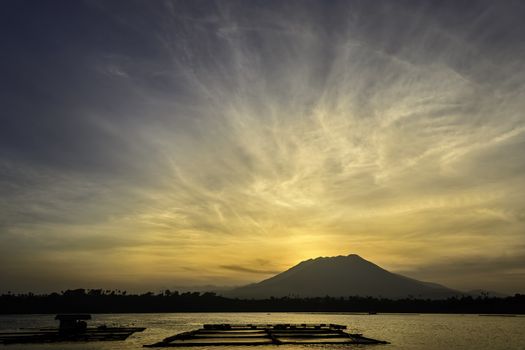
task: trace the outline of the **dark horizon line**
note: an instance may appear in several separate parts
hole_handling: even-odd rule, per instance
[[[412,297],[401,299],[393,299],[355,296],[341,297],[316,297],[304,298],[288,297],[260,299],[236,299],[223,297],[211,292],[188,292],[182,293],[167,291],[160,294],[149,292],[142,295],[107,293],[101,290],[92,290],[88,293],[83,289],[65,291],[61,294],[55,293],[47,295],[23,294],[22,295],[8,294],[0,294],[0,314],[41,314],[76,313],[143,313],[166,312],[354,312],[375,313],[379,312],[416,313],[466,313],[489,314],[525,314],[525,295],[519,294],[507,297],[477,296],[461,296],[444,299],[419,299]]]
[[[367,295],[355,295],[350,294],[342,296],[338,295],[303,296],[291,293],[286,296],[272,296],[261,298],[248,297],[246,298],[225,296],[220,293],[237,287],[199,290],[185,287],[172,290],[169,288],[159,288],[157,293],[150,290],[142,292],[135,292],[117,288],[110,289],[100,288],[69,288],[64,290],[48,292],[36,292],[28,291],[26,292],[0,291],[0,296],[30,296],[41,297],[57,295],[65,295],[73,293],[100,296],[142,296],[185,295],[189,294],[200,295],[214,295],[228,299],[251,300],[263,300],[271,298],[311,299],[329,297],[333,298],[348,297],[352,297],[373,298],[395,300],[404,298],[390,298],[384,297],[379,294],[377,296]],[[525,295],[525,292],[503,293],[481,289],[476,289],[466,292],[457,289],[458,294],[452,297],[462,296],[500,298],[504,298]],[[416,295],[407,294],[405,298],[414,299],[418,299]],[[418,298],[425,301],[428,298]]]

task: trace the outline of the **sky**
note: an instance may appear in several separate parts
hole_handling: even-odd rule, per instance
[[[523,1],[335,1],[230,1],[127,1],[5,0],[0,5],[0,290],[46,292],[75,288],[125,289],[139,291],[210,285],[231,286],[260,281],[309,258],[355,253],[391,271],[462,290],[485,289],[512,294],[525,291],[525,13]]]

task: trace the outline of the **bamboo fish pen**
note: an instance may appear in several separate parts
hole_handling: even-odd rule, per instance
[[[360,344],[388,344],[388,342],[364,337],[360,334],[352,334],[345,332],[346,326],[334,324],[205,324],[202,328],[195,330],[174,335],[154,344],[144,345],[144,347],[178,347],[201,346],[235,346],[295,344],[299,345],[310,344],[337,344],[341,345]]]

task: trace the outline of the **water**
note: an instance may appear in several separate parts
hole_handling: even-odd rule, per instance
[[[107,349],[123,350],[142,349],[142,344],[150,344],[177,333],[198,328],[205,323],[333,323],[348,325],[349,332],[362,333],[366,336],[391,342],[389,345],[345,346],[324,345],[284,346],[256,346],[257,350],[293,350],[356,349],[373,349],[390,350],[399,349],[410,350],[421,349],[432,350],[451,349],[500,350],[525,349],[525,317],[484,317],[476,315],[406,314],[389,314],[367,315],[323,313],[165,313],[161,314],[94,314],[90,325],[108,325],[139,326],[148,327],[144,332],[134,334],[125,341],[80,343],[64,343],[29,345],[5,345],[6,350],[52,349],[57,350],[67,349],[78,350]],[[0,315],[0,331],[12,330],[22,327],[41,327],[56,326],[53,315]],[[205,347],[197,349],[214,350],[240,350],[247,347]]]

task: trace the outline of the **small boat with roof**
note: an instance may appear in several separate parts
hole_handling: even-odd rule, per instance
[[[67,342],[108,341],[126,340],[130,335],[136,332],[141,332],[146,329],[142,327],[111,327],[104,325],[89,328],[86,321],[91,319],[91,314],[59,314],[54,318],[60,322],[58,328],[47,328],[25,329],[14,332],[0,332],[0,344],[46,343],[63,342]]]

